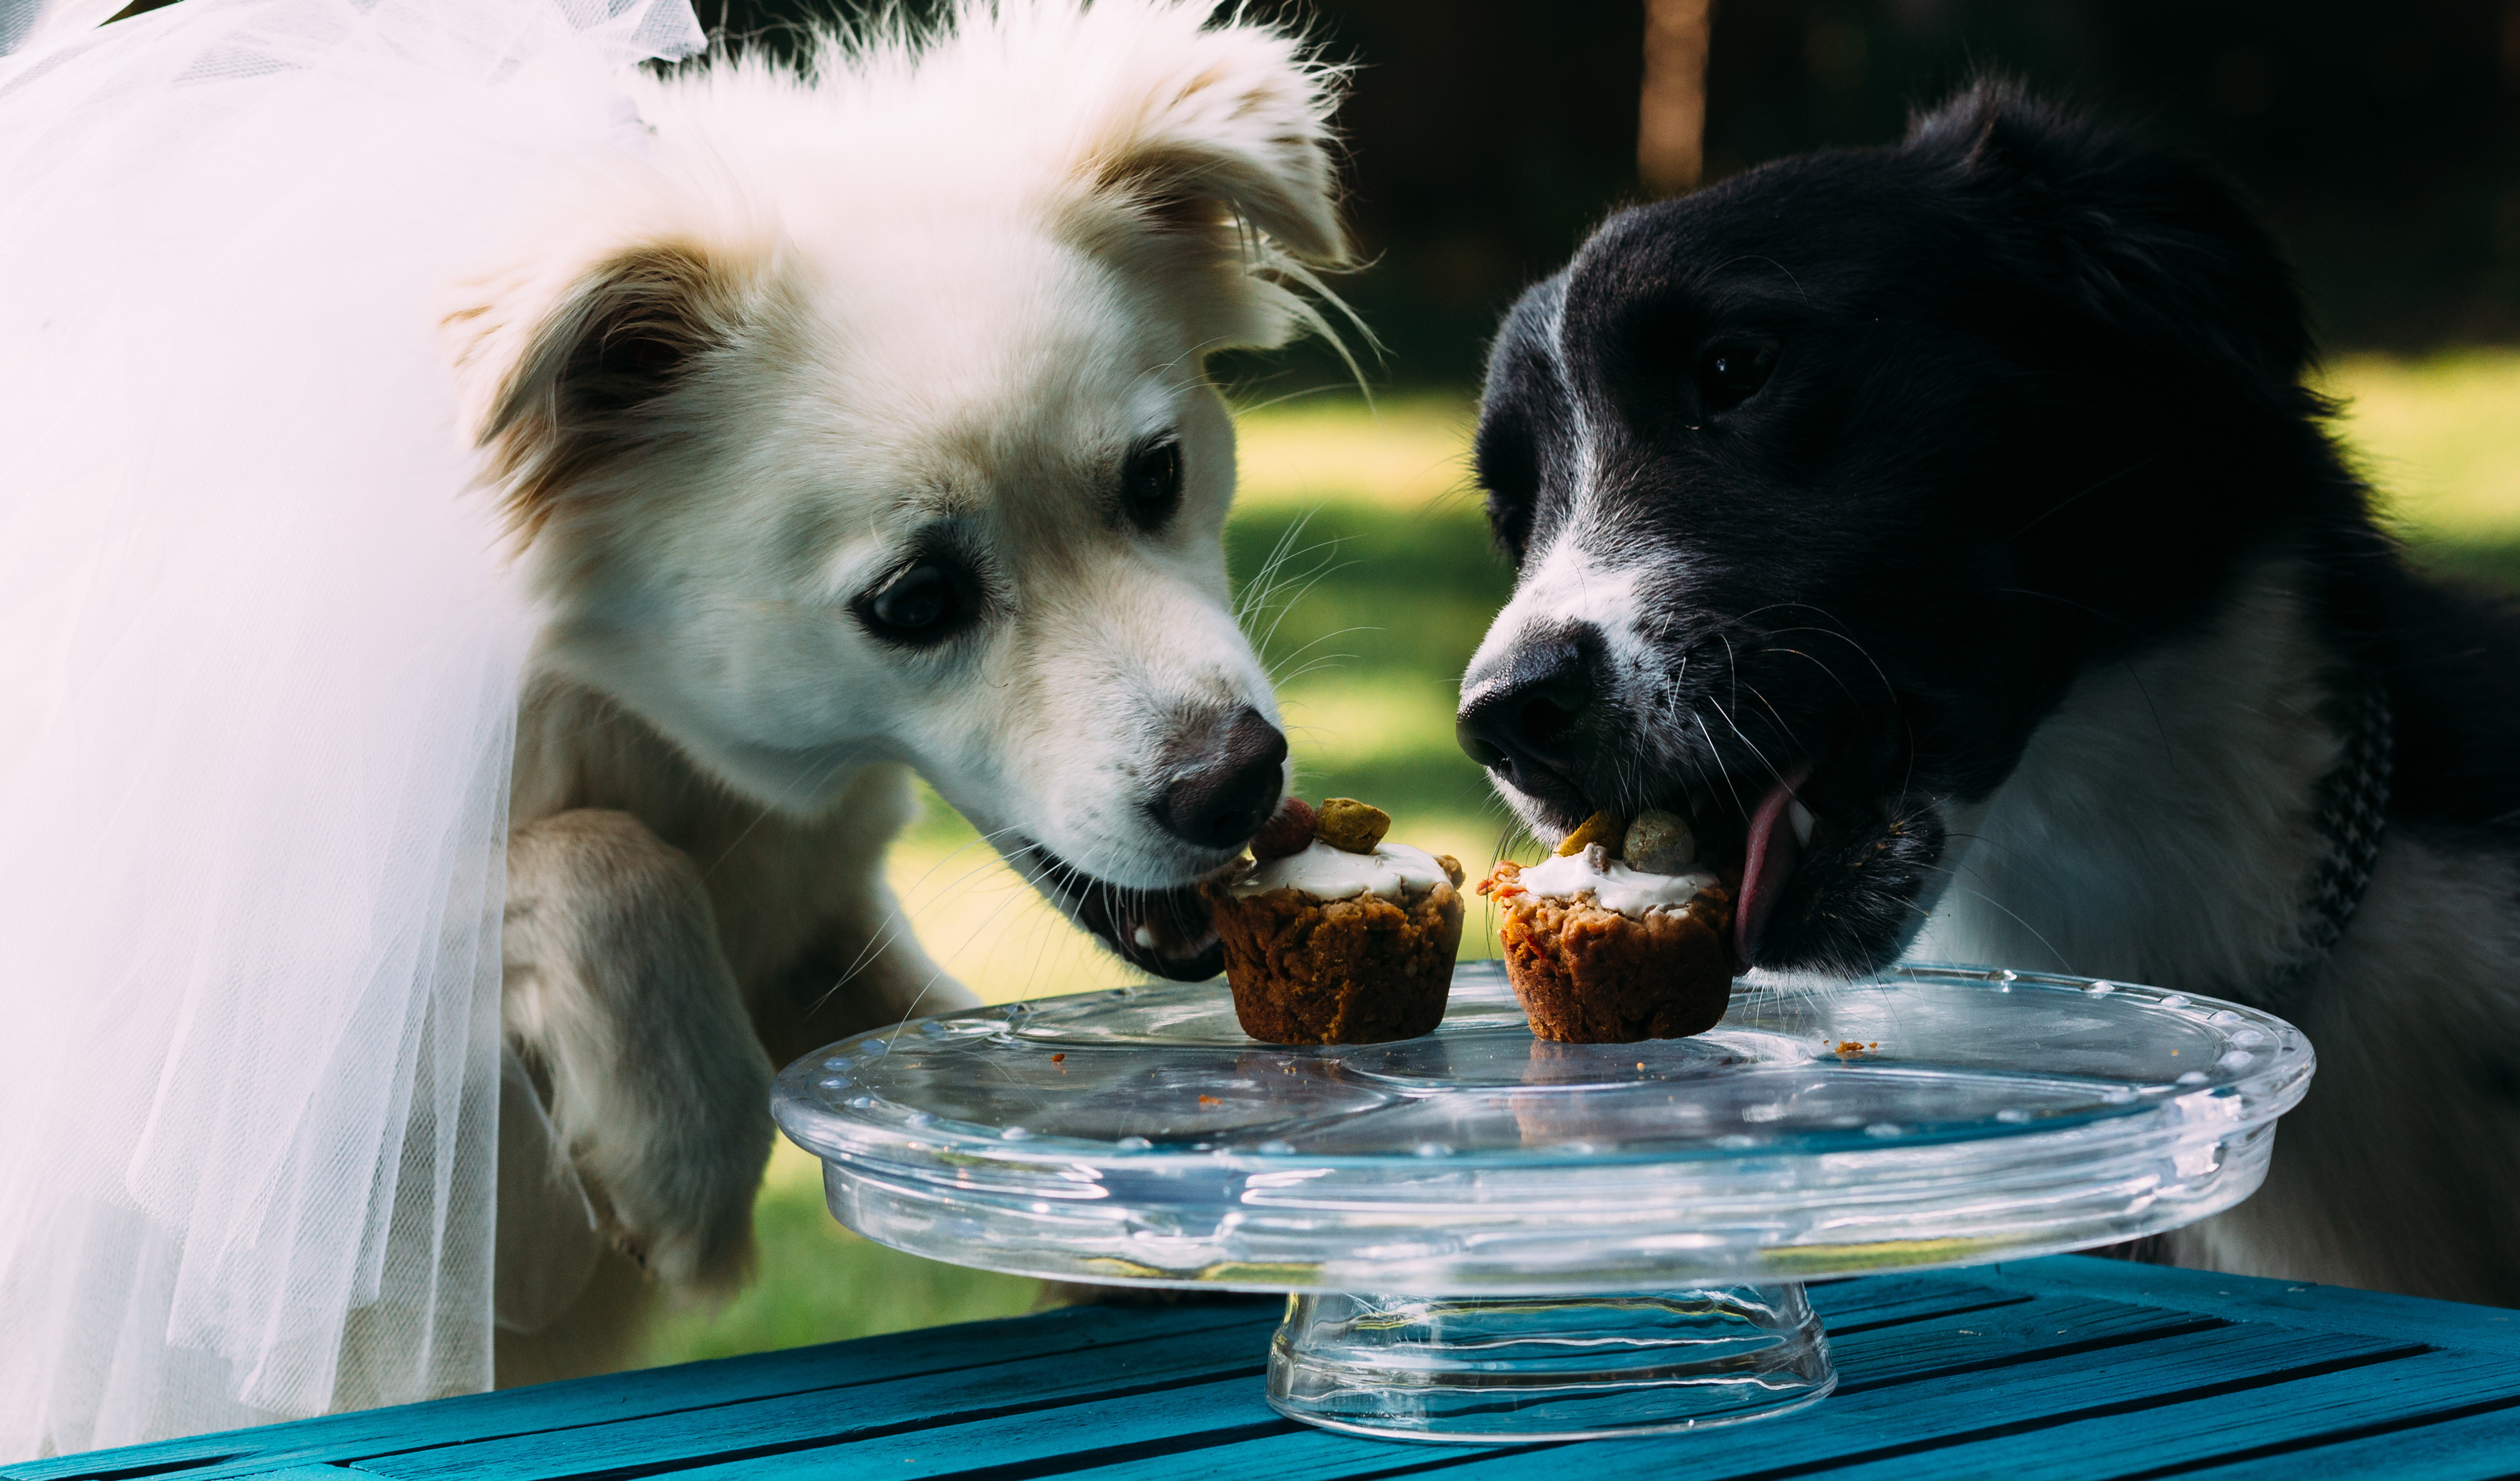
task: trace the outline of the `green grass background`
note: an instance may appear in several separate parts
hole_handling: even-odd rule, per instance
[[[1457,680],[1511,581],[1490,550],[1465,460],[1473,405],[1461,395],[1386,400],[1372,409],[1354,400],[1282,404],[1241,417],[1241,488],[1226,541],[1237,587],[1252,607],[1245,621],[1278,682],[1303,793],[1362,796],[1393,812],[1400,837],[1461,858],[1476,872],[1517,842],[1478,769],[1456,749],[1451,725]],[[2352,356],[2331,367],[2323,387],[2344,406],[2340,429],[2383,493],[2385,513],[2425,563],[2451,576],[2520,591],[2520,351],[2465,352],[2417,361]],[[824,1210],[817,1164],[783,1142],[759,1198],[760,1279],[723,1309],[675,1313],[655,1330],[649,1361],[667,1364],[1022,1312],[1043,1300],[1039,1282],[952,1268],[883,1249],[841,1230]],[[896,848],[887,870],[931,953],[991,1002],[1083,990],[1120,982],[1123,972],[992,858],[959,817],[932,799],[925,817]],[[1484,955],[1495,934],[1472,920],[1463,952]]]

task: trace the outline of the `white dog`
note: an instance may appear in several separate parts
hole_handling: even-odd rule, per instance
[[[0,1083],[0,1459],[478,1388],[497,1381],[525,1382],[620,1362],[656,1292],[724,1293],[746,1273],[773,1066],[857,1029],[972,1001],[919,951],[880,877],[919,771],[1022,873],[1140,968],[1204,978],[1220,958],[1191,885],[1234,858],[1281,796],[1287,757],[1266,678],[1230,610],[1221,536],[1235,474],[1234,429],[1205,358],[1324,329],[1314,269],[1346,262],[1327,125],[1338,79],[1288,33],[1180,0],[965,0],[933,30],[825,41],[800,70],[725,58],[639,73],[702,42],[683,0],[197,0],[100,27],[47,26],[0,68],[0,1033],[22,1064]]]
[[[534,655],[516,756],[506,934],[506,1026],[611,1243],[665,1287],[727,1290],[745,1273],[773,1066],[861,1027],[973,1001],[920,952],[879,876],[884,845],[910,815],[915,768],[1062,906],[1140,966],[1193,978],[1216,970],[1214,942],[1185,886],[1233,859],[1281,795],[1286,751],[1265,677],[1230,612],[1220,538],[1235,476],[1233,426],[1201,364],[1217,348],[1278,345],[1320,319],[1298,291],[1346,255],[1327,150],[1331,77],[1282,33],[1168,0],[968,5],[929,45],[827,43],[805,76],[741,61],[659,83],[640,106],[652,137],[645,166],[577,181],[454,299],[444,323],[468,409],[551,617]],[[512,1076],[500,1213],[501,1381],[530,1380],[613,1360],[636,1330],[637,1282],[595,1251],[569,1178],[532,1179],[534,1119]]]

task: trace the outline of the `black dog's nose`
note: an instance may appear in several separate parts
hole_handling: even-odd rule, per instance
[[[1186,763],[1163,791],[1153,811],[1165,830],[1193,845],[1210,848],[1234,847],[1249,839],[1277,809],[1288,748],[1284,736],[1255,709],[1247,705],[1229,712],[1211,712],[1177,735],[1169,750]]]
[[[1457,721],[1457,739],[1465,753],[1522,791],[1536,793],[1562,791],[1581,737],[1581,723],[1595,696],[1593,651],[1598,648],[1598,634],[1589,629],[1557,632],[1543,641],[1517,646],[1494,678],[1473,678]]]

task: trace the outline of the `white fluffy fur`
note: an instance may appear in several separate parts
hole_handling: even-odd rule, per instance
[[[1333,80],[1282,33],[1170,0],[971,0],[937,41],[878,37],[826,44],[807,76],[742,61],[657,82],[643,100],[645,158],[556,181],[547,216],[520,225],[449,302],[446,336],[470,417],[498,456],[547,621],[524,700],[514,791],[506,1025],[531,1079],[512,1086],[500,1229],[503,1384],[616,1362],[635,1335],[643,1286],[608,1243],[672,1289],[726,1290],[746,1265],[772,1064],[859,1027],[971,1001],[919,951],[879,880],[881,849],[909,815],[912,766],[985,831],[1030,838],[1108,882],[1177,886],[1224,861],[1162,832],[1146,806],[1165,784],[1163,745],[1191,716],[1245,703],[1274,716],[1268,684],[1229,611],[1220,538],[1235,472],[1232,424],[1201,364],[1217,348],[1278,344],[1319,322],[1306,266],[1343,260],[1326,129]],[[722,348],[643,415],[636,457],[576,444],[557,414],[566,354],[640,262],[665,264],[671,312]],[[941,656],[886,648],[854,620],[849,603],[940,528],[979,553],[994,609],[969,640]],[[1169,527],[1148,535],[1115,516],[1116,464],[1137,439],[1169,429],[1183,442],[1188,494]],[[551,1163],[532,1163],[537,1106],[547,1106]]]
[[[2318,1069],[2310,1096],[2281,1125],[2270,1179],[2258,1194],[2232,1211],[2172,1235],[2171,1253],[2181,1264],[2499,1305],[2520,1304],[2510,1253],[2520,1246],[2520,1123],[2508,1096],[2477,1080],[2479,1065],[2520,1039],[2520,991],[2509,975],[2520,947],[2520,874],[2506,857],[2401,827],[2387,842],[2356,922],[2307,1000],[2291,1012],[2318,1052]]]
[[[2280,560],[2257,569],[2212,630],[2121,666],[2088,672],[2033,738],[2015,774],[1980,808],[1949,808],[1955,876],[1912,956],[2074,972],[2230,997],[2267,982],[2299,946],[2299,901],[2322,846],[2314,825],[2315,787],[2343,743],[2316,715],[2329,666],[2303,618],[2297,567]],[[2507,1100],[2473,1082],[2479,1047],[2520,1043],[2520,989],[2508,972],[2520,950],[2520,876],[2506,856],[2394,824],[2351,929],[2298,1004],[2277,1005],[2311,1037],[2320,1062],[2309,1099],[2282,1122],[2269,1183],[2242,1206],[2171,1236],[2179,1264],[2498,1304],[2515,1303],[2509,1251],[2520,1243],[2520,1133]]]
[[[1915,956],[2112,977],[2226,997],[2252,990],[2300,947],[2299,898],[2320,848],[2312,810],[2316,781],[2334,765],[2341,743],[2318,716],[2327,666],[2303,625],[2295,568],[2280,562],[2259,571],[2211,629],[2129,663],[2091,670],[2034,735],[2011,778],[1980,806],[1945,805],[1954,881],[1912,951]]]

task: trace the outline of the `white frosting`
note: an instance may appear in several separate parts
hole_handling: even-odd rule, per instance
[[[1560,900],[1590,894],[1600,907],[1636,917],[1657,907],[1680,907],[1700,892],[1721,883],[1716,875],[1696,870],[1669,875],[1644,873],[1608,858],[1604,846],[1595,844],[1572,856],[1552,857],[1523,869],[1515,882],[1534,894]]]
[[[1315,839],[1299,854],[1258,862],[1256,868],[1230,886],[1231,894],[1238,898],[1289,886],[1321,899],[1341,899],[1368,893],[1396,898],[1406,889],[1422,890],[1450,879],[1433,856],[1408,845],[1384,844],[1369,855],[1346,852]]]

